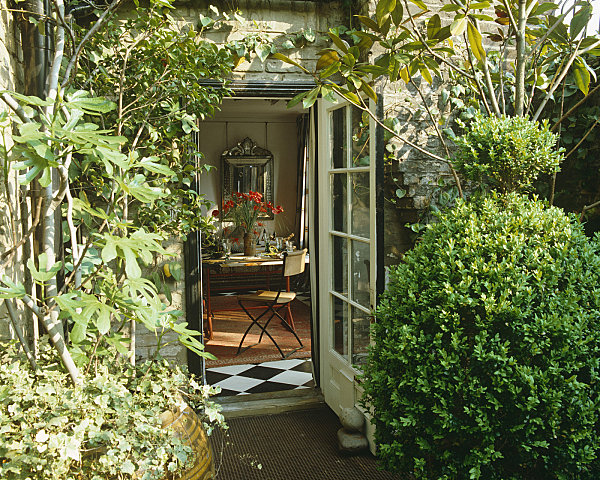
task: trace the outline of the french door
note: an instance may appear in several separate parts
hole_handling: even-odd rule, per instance
[[[341,409],[358,405],[361,393],[356,378],[366,357],[366,349],[370,342],[369,329],[376,296],[375,201],[375,142],[371,132],[375,132],[374,121],[362,110],[346,102],[331,103],[321,100],[319,107],[319,164],[318,168],[319,202],[319,305],[318,320],[320,328],[321,374],[321,387],[327,404],[339,415]]]

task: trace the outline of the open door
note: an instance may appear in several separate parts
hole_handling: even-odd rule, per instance
[[[321,387],[327,404],[339,415],[341,409],[358,405],[361,394],[356,378],[366,358],[366,351],[370,341],[369,329],[376,297],[376,220],[375,143],[374,139],[375,123],[365,112],[346,102],[331,103],[321,100],[319,107],[319,160],[318,164],[319,226],[319,258],[318,262],[319,294],[320,359]]]

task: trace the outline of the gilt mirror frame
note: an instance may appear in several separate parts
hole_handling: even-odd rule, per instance
[[[243,180],[239,178],[252,167],[256,168],[255,185],[249,185],[248,190],[257,191],[263,195],[263,201],[268,202],[273,202],[273,156],[270,151],[256,145],[256,143],[247,136],[246,138],[233,147],[224,151],[221,156],[222,185],[221,206],[230,199],[233,193],[237,191]],[[273,211],[269,210],[260,214],[258,218],[267,219],[274,219]],[[231,214],[224,216],[225,221],[231,218]],[[251,181],[246,181],[247,185]]]

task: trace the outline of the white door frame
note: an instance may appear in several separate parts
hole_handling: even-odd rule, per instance
[[[319,280],[319,309],[317,313],[320,333],[320,384],[327,404],[339,415],[342,408],[357,407],[362,393],[355,379],[361,372],[352,365],[352,343],[354,323],[352,312],[368,315],[367,311],[374,308],[376,299],[377,250],[376,245],[376,160],[375,121],[369,117],[370,138],[369,143],[369,166],[353,166],[351,159],[352,153],[351,109],[349,103],[341,100],[336,103],[319,100],[318,111],[318,148],[319,152],[318,171],[318,190],[319,220],[318,247],[319,251],[317,273]],[[354,234],[349,227],[352,223],[350,178],[352,173],[369,173],[369,237],[366,242],[363,236]],[[369,245],[369,276],[368,280],[369,298],[369,305],[361,305],[354,300],[352,272],[353,265],[351,249],[354,244]],[[333,168],[331,161],[331,124],[332,112],[340,108],[345,109],[347,152],[348,159],[345,168]],[[345,233],[333,230],[332,209],[332,181],[334,173],[342,175],[346,172],[347,184],[345,202],[347,206],[347,227]],[[349,309],[346,320],[347,352],[340,354],[334,346],[333,300]],[[343,242],[347,246],[345,252],[348,260],[345,265],[336,263],[342,273],[347,266],[347,276],[348,290],[345,295],[334,291],[333,282],[334,257],[342,255],[343,251],[334,251],[333,244],[334,238]]]

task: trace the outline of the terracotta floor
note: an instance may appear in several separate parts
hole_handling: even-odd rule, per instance
[[[237,355],[237,348],[244,332],[250,323],[250,321],[244,312],[240,310],[235,296],[216,296],[211,299],[213,308],[217,310],[213,323],[214,336],[212,340],[206,341],[206,350],[216,356],[218,360],[206,360],[206,368],[229,365],[256,364],[283,359],[268,337],[264,336],[261,343],[257,344],[259,338],[260,330],[255,326],[245,339],[244,346],[255,345]],[[310,308],[298,300],[294,300],[291,305],[296,331],[303,344],[302,348],[291,354],[288,358],[292,359],[311,358],[310,313]],[[269,325],[268,330],[286,355],[300,346],[294,336],[278,321],[274,319]],[[254,309],[253,313],[259,311]]]

